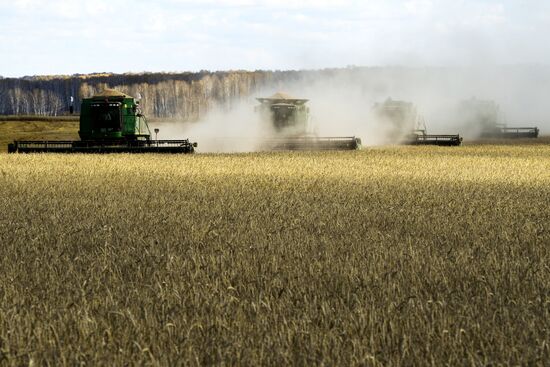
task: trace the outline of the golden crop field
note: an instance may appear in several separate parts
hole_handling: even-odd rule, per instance
[[[0,155],[0,365],[340,365],[548,365],[550,354],[550,145],[476,145],[454,148],[422,147],[369,148],[359,152],[317,153],[270,153],[179,156],[139,155]]]

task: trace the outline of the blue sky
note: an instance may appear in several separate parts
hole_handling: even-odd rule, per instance
[[[328,67],[402,65],[422,66],[496,64],[550,64],[547,36],[550,32],[550,2],[541,0],[366,0],[360,1],[304,0],[300,1],[248,0],[162,0],[154,1],[128,0],[0,0],[0,76],[12,76],[101,72],[182,71],[244,69],[295,69]]]

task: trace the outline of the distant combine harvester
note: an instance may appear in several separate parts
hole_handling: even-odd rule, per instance
[[[273,137],[264,141],[261,149],[274,150],[352,150],[361,149],[361,139],[356,137],[320,137],[312,133],[309,125],[310,121],[309,108],[306,104],[308,99],[295,98],[284,93],[277,93],[272,96],[267,98],[256,98],[261,103],[256,108],[256,112],[260,112],[260,118],[268,121],[274,129],[275,133]]]
[[[508,127],[503,118],[499,106],[496,102],[489,100],[480,100],[474,98],[461,102],[459,108],[459,112],[464,123],[469,129],[473,129],[479,131],[479,137],[484,138],[502,139],[511,138],[538,138],[539,134],[539,127]]]
[[[401,144],[410,145],[425,145],[448,146],[459,146],[462,142],[462,138],[459,134],[451,135],[444,135],[428,134],[425,121],[417,111],[416,106],[410,102],[394,100],[388,98],[385,102],[375,104],[373,108],[376,118],[382,122],[387,128],[388,135],[393,139],[397,139]]]

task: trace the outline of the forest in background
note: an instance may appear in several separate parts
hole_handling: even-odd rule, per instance
[[[258,71],[250,72],[244,71],[210,72],[203,71],[198,73],[181,73],[99,74],[64,76],[40,76],[17,78],[0,78],[0,115],[24,115],[57,116],[68,114],[71,96],[74,97],[75,113],[79,112],[81,99],[89,97],[106,88],[114,88],[133,96],[141,95],[143,111],[147,116],[165,118],[176,118],[188,121],[196,120],[202,116],[213,106],[231,107],[231,102],[252,94],[268,85],[275,85],[300,78],[301,72],[291,71]]]

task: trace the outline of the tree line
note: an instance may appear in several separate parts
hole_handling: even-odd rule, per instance
[[[75,113],[79,113],[81,99],[90,97],[106,88],[113,88],[135,97],[141,96],[142,109],[147,116],[162,118],[176,118],[188,121],[199,119],[213,106],[230,107],[234,101],[252,94],[267,86],[299,78],[302,72],[294,71],[259,71],[249,72],[245,71],[211,72],[204,71],[197,73],[180,73],[100,74],[61,76],[48,76],[0,79],[0,115],[23,115],[56,116],[68,114],[73,96]]]

